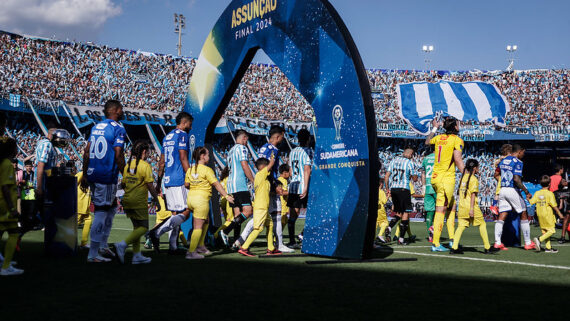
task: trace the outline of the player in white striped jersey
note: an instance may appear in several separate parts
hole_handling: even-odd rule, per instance
[[[312,165],[313,155],[313,151],[309,148],[310,136],[309,130],[301,129],[297,135],[299,146],[291,151],[289,159],[289,164],[292,172],[291,181],[288,187],[288,199],[287,204],[290,209],[289,215],[288,228],[290,242],[286,245],[291,248],[300,248],[296,242],[295,237],[295,223],[301,210],[307,207],[308,191]]]
[[[249,137],[246,131],[242,130],[238,130],[235,135],[235,139],[236,145],[229,151],[227,161],[230,171],[227,182],[227,192],[233,196],[235,202],[232,204],[234,219],[228,224],[222,225],[215,234],[215,237],[221,236],[226,246],[229,244],[227,235],[235,228],[239,227],[244,221],[252,215],[253,209],[251,199],[251,195],[248,188],[248,180],[253,183],[254,177],[248,162],[248,157],[247,142]]]
[[[397,242],[401,245],[407,244],[404,240],[404,236],[409,224],[409,214],[412,210],[412,206],[410,188],[410,180],[417,181],[418,177],[416,167],[411,160],[414,153],[413,148],[409,147],[404,150],[402,155],[395,158],[390,164],[385,176],[385,183],[386,193],[389,197],[391,195],[396,217],[390,222],[390,228],[392,228],[401,217],[400,228],[400,235]]]

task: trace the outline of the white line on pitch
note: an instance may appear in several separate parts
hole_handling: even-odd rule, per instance
[[[415,248],[431,248],[431,245],[397,245],[393,244],[395,245],[389,245],[386,247],[400,248],[398,249]],[[463,245],[461,246],[471,248],[480,247],[484,247],[483,243],[478,245]],[[565,247],[570,246],[570,244],[556,244],[555,248],[556,247]]]
[[[503,260],[485,259],[481,258],[465,257],[452,256],[422,253],[403,251],[394,251],[394,253],[403,254],[425,256],[443,258],[464,260],[479,261],[494,263],[512,264],[519,265],[523,265],[537,267],[557,269],[570,270],[570,266],[563,266],[540,264]]]

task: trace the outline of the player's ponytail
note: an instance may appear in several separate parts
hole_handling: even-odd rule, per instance
[[[207,153],[207,149],[205,147],[201,146],[195,148],[192,154],[192,161],[194,164],[193,168],[195,173],[197,172],[198,164],[199,161],[201,156],[206,154]]]
[[[464,197],[467,197],[467,192],[469,188],[469,184],[475,168],[479,166],[479,162],[475,159],[468,159],[465,164],[465,165],[462,177],[460,183],[463,179],[463,175],[464,176],[466,172],[469,172],[469,176],[466,183],[466,188],[464,193]]]
[[[142,159],[142,155],[145,150],[149,150],[150,146],[149,145],[146,141],[140,140],[135,142],[134,146],[131,152],[131,155],[129,159],[128,168],[132,175],[135,175],[137,171],[138,165],[141,159]],[[134,154],[135,159],[136,158],[134,170],[130,168],[130,163]]]

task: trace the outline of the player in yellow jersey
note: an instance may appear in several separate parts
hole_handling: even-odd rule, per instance
[[[449,117],[444,122],[443,126],[445,130],[445,134],[434,136],[440,124],[435,118],[432,123],[433,127],[425,142],[426,145],[434,145],[435,159],[431,183],[436,193],[436,212],[434,218],[434,229],[433,244],[431,250],[441,252],[449,250],[440,244],[440,238],[443,227],[444,218],[447,211],[452,212],[454,204],[455,178],[456,167],[462,173],[464,169],[464,164],[461,156],[464,146],[463,140],[458,136],[459,130],[459,123],[455,118]],[[453,220],[448,219],[448,228],[451,238],[453,227]],[[451,224],[451,230],[449,229]]]
[[[192,165],[187,172],[185,178],[185,184],[189,189],[187,200],[188,209],[193,213],[193,228],[191,236],[189,249],[185,259],[202,259],[206,256],[212,253],[204,246],[204,241],[207,234],[209,224],[208,219],[210,207],[210,200],[212,192],[212,185],[222,197],[226,198],[229,203],[234,203],[233,195],[229,195],[218,181],[214,172],[211,168],[206,165],[210,161],[208,148],[203,147],[196,147],[192,154]]]
[[[287,225],[288,219],[289,207],[287,206],[288,194],[288,180],[291,174],[291,170],[289,164],[281,164],[278,169],[280,175],[277,180],[277,183],[280,187],[279,192],[281,204],[280,215],[274,221],[274,232],[276,237],[276,241],[278,250],[284,253],[291,253],[295,250],[286,246],[283,242],[283,228]]]
[[[90,208],[91,202],[91,194],[88,188],[86,193],[82,189],[78,183],[77,194],[77,217],[78,225],[83,225],[82,234],[80,243],[80,247],[84,248],[88,247],[89,234],[92,222],[92,216]],[[83,172],[81,171],[74,176],[77,178],[77,182],[80,182],[83,176]]]
[[[14,168],[11,161],[17,155],[17,145],[15,140],[11,138],[5,138],[2,142],[0,150],[0,235],[4,232],[8,232],[8,238],[6,242],[2,264],[0,271],[0,275],[5,276],[23,274],[24,270],[14,267],[12,260],[17,244],[19,233],[18,221],[19,215],[17,208],[18,193]]]
[[[283,253],[275,248],[273,241],[273,222],[269,216],[269,202],[270,184],[268,177],[270,174],[270,170],[275,163],[275,159],[272,155],[270,160],[264,158],[260,158],[256,161],[255,165],[258,171],[255,177],[254,182],[255,200],[253,206],[253,217],[254,223],[253,230],[238,251],[242,255],[251,257],[256,256],[248,249],[262,231],[264,227],[268,224],[267,246],[268,248],[266,254],[269,255],[278,255]]]
[[[127,246],[132,244],[133,250],[132,264],[146,264],[151,262],[151,258],[142,255],[140,247],[140,239],[148,230],[149,225],[148,194],[150,193],[153,199],[153,203],[158,206],[158,194],[154,186],[154,180],[150,164],[146,160],[150,153],[150,147],[148,143],[144,141],[137,141],[134,145],[129,160],[124,169],[122,182],[125,193],[123,197],[122,205],[127,216],[131,221],[133,225],[133,231],[122,241],[116,244],[116,251],[119,262],[124,263],[124,257]]]
[[[500,175],[500,169],[498,166],[501,161],[512,153],[512,145],[510,144],[503,144],[500,149],[500,157],[496,160],[494,164],[495,172],[496,174]],[[500,179],[496,179],[497,183],[496,188],[496,190],[492,204],[490,208],[491,212],[496,215],[499,215],[498,206],[498,202],[500,190],[501,190]]]
[[[377,220],[376,227],[380,229],[379,233],[376,239],[379,243],[383,244],[387,242],[385,234],[387,228],[389,224],[388,220],[385,206],[387,202],[387,197],[383,187],[383,181],[381,178],[380,183],[378,201]]]
[[[459,191],[459,198],[457,215],[458,219],[458,227],[455,233],[455,241],[450,252],[452,254],[463,254],[463,251],[458,248],[463,231],[471,225],[475,226],[479,226],[479,232],[484,244],[484,253],[490,253],[496,251],[490,244],[485,221],[481,210],[479,206],[479,199],[477,196],[479,192],[479,182],[477,176],[479,172],[479,162],[475,159],[468,159],[465,163],[465,168],[462,176],[460,180]]]
[[[551,247],[550,237],[555,233],[555,223],[556,219],[552,211],[555,210],[558,216],[563,220],[563,216],[558,207],[554,194],[549,189],[551,180],[548,175],[543,175],[540,182],[542,189],[536,192],[530,200],[530,204],[536,204],[536,211],[541,229],[542,233],[542,236],[533,238],[536,250],[540,252],[541,250],[541,243],[545,241],[545,253],[558,253],[558,250]]]

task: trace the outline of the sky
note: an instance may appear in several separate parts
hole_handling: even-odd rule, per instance
[[[506,50],[507,45],[517,45],[518,49],[514,55],[516,69],[553,68],[570,68],[570,1],[564,0],[476,0],[401,0],[395,1],[373,0],[330,0],[346,24],[359,50],[366,68],[399,69],[425,69],[425,55],[420,48],[425,44],[434,45],[434,51],[429,54],[430,68],[441,70],[492,70],[505,69],[508,64],[509,54]],[[178,37],[174,32],[173,13],[185,14],[187,27],[182,38],[182,55],[197,57],[209,32],[222,12],[229,4],[230,0],[3,0],[0,12],[0,30],[64,40],[88,41],[113,47],[176,55]],[[270,62],[265,55],[259,53],[253,61]]]

